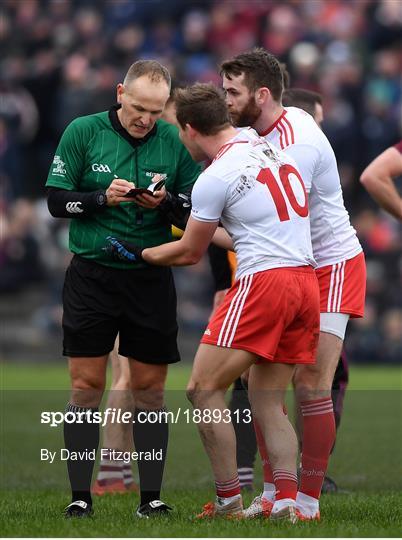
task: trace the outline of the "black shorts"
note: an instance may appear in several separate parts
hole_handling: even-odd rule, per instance
[[[113,348],[116,337],[119,332],[119,353],[145,363],[156,364],[169,364],[180,360],[177,344],[176,293],[172,274],[170,268],[151,266],[140,269],[121,270],[103,266],[75,255],[67,269],[63,292],[63,330],[64,334],[63,347],[63,354],[72,357],[93,357],[108,354]]]

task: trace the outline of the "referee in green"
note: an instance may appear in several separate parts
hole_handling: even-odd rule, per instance
[[[102,250],[107,236],[112,235],[142,247],[152,247],[171,240],[171,225],[165,214],[181,212],[182,195],[190,191],[200,171],[179,139],[177,128],[159,119],[170,94],[171,78],[166,68],[154,60],[136,61],[129,69],[122,84],[117,85],[117,105],[107,111],[75,119],[66,129],[59,143],[47,180],[49,210],[53,217],[70,218],[69,247],[74,255],[66,273],[63,294],[63,354],[68,356],[72,389],[67,411],[81,420],[64,424],[65,447],[71,453],[67,463],[73,501],[65,510],[66,517],[84,517],[92,514],[90,487],[94,463],[90,451],[97,450],[99,442],[99,426],[93,414],[99,406],[105,386],[107,360],[118,333],[120,341],[119,353],[130,358],[132,386],[136,406],[133,419],[133,432],[136,451],[163,457],[149,461],[142,459],[138,461],[141,495],[137,516],[145,517],[168,512],[172,509],[159,499],[168,440],[168,426],[166,422],[154,423],[154,414],[147,421],[147,411],[164,411],[164,389],[168,364],[180,361],[177,347],[176,294],[171,270],[167,268],[131,264],[123,260],[114,260]],[[165,187],[152,195],[144,194],[126,197],[133,186],[147,188],[155,175],[165,180]]]

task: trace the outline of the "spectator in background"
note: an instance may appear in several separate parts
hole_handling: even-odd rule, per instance
[[[1,217],[2,231],[0,242],[0,293],[8,293],[17,292],[33,284],[37,284],[45,279],[46,275],[45,269],[40,258],[40,250],[38,241],[32,233],[36,218],[34,207],[32,203],[24,199],[19,199],[12,207],[8,217],[7,217],[3,208],[4,213]]]
[[[21,86],[20,81],[10,73],[0,75],[0,172],[4,193],[9,200],[24,196],[24,184],[22,179],[26,173],[24,166],[25,155],[27,147],[34,138],[38,129],[39,116],[36,104],[32,96],[25,88]]]
[[[383,340],[387,344],[384,361],[390,364],[397,364],[401,362],[402,352],[402,309],[394,309],[387,311],[383,318],[381,331]]]

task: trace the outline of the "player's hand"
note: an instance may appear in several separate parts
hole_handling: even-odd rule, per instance
[[[142,253],[143,249],[135,245],[115,238],[116,237],[109,236],[106,238],[107,242],[107,246],[102,249],[113,258],[119,260],[135,263],[142,261]]]
[[[125,196],[129,191],[135,187],[135,183],[119,178],[115,178],[107,189],[106,192],[107,202],[107,206],[116,206],[123,202],[136,202],[136,198],[129,198]]]
[[[209,319],[210,320],[218,307],[222,304],[227,293],[229,289],[225,289],[217,291],[216,292],[214,296],[212,312],[211,313]]]
[[[166,190],[163,186],[162,189],[158,191],[155,191],[152,195],[144,194],[139,195],[135,197],[135,201],[139,206],[150,209],[156,208],[166,197]],[[157,174],[153,177],[152,183],[158,182],[161,178],[161,175]]]

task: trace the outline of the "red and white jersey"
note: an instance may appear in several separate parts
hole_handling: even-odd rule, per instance
[[[310,114],[296,107],[287,107],[275,123],[265,132],[260,134],[271,143],[293,157],[299,169],[309,195],[309,206],[312,242],[314,257],[319,267],[335,264],[341,261],[350,259],[362,251],[355,229],[351,226],[349,216],[344,204],[342,190],[335,155],[329,142]]]
[[[273,268],[315,265],[312,253],[307,195],[301,176],[293,159],[270,144],[250,128],[241,131],[221,148],[211,165],[198,177],[192,192],[192,217],[198,221],[213,222],[220,221],[233,240],[238,264],[236,278]]]

